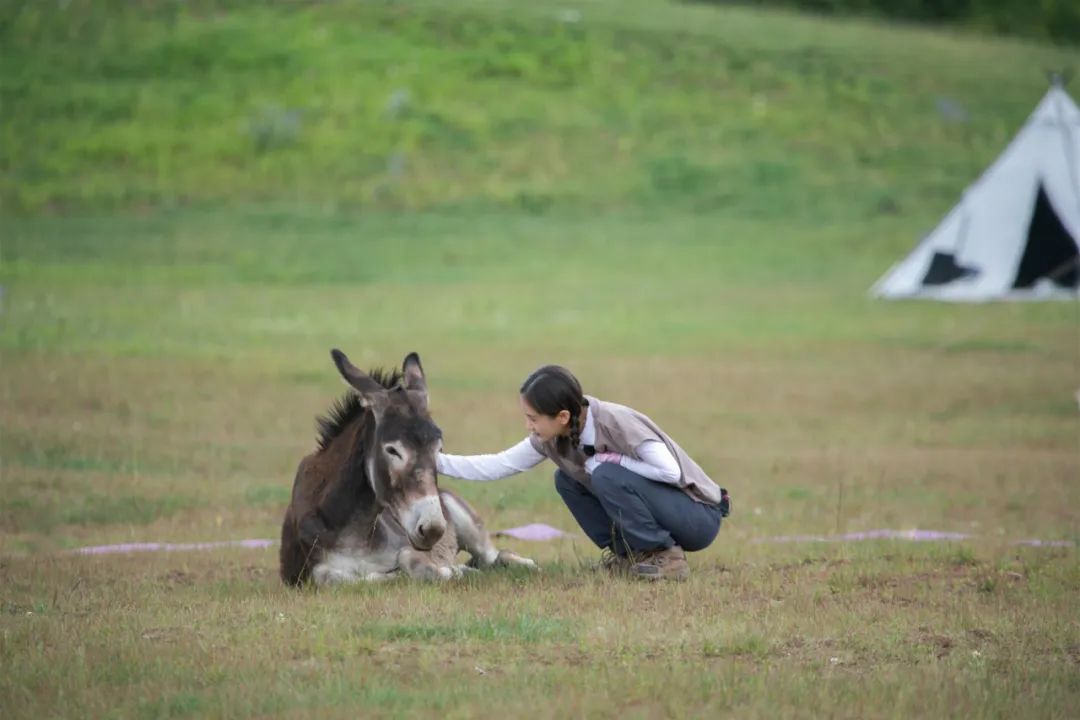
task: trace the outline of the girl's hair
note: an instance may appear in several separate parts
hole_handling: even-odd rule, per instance
[[[589,404],[583,393],[580,383],[570,371],[563,367],[555,365],[548,365],[535,370],[525,381],[521,387],[520,393],[532,408],[545,415],[554,416],[565,409],[570,415],[570,437],[562,436],[557,439],[557,446],[560,454],[566,454],[569,448],[576,447],[580,441],[580,417],[582,409]]]

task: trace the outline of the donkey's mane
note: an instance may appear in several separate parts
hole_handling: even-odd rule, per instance
[[[358,394],[354,392],[349,392],[335,400],[325,415],[316,418],[319,436],[317,441],[319,450],[325,450],[336,437],[354,420],[362,415],[366,411]],[[368,372],[369,376],[386,389],[391,390],[399,386],[403,377],[402,372],[396,369],[392,370],[375,369]]]

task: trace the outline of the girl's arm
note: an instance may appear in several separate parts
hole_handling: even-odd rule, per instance
[[[647,479],[674,485],[678,485],[682,475],[680,466],[664,442],[657,440],[645,440],[635,449],[639,459],[615,453],[604,453],[594,456],[587,461],[586,468],[590,473],[600,462],[613,462]]]
[[[545,456],[535,449],[527,437],[515,446],[496,454],[487,454],[463,456],[439,453],[437,457],[437,469],[440,474],[472,481],[489,481],[504,478],[528,470],[544,460]]]

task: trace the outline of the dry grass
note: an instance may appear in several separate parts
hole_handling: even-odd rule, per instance
[[[775,329],[794,318],[817,324],[761,333],[728,330],[720,340],[691,329],[670,331],[671,353],[599,332],[571,291],[576,277],[554,282],[549,301],[568,334],[497,342],[475,339],[476,318],[436,304],[404,338],[394,316],[370,316],[369,339],[332,331],[335,317],[347,326],[355,305],[336,301],[371,291],[311,285],[299,290],[270,283],[196,286],[179,273],[154,291],[182,303],[228,295],[236,304],[214,305],[192,325],[167,308],[140,302],[146,284],[44,283],[57,265],[44,261],[11,282],[3,350],[0,539],[0,712],[4,717],[497,716],[695,717],[724,711],[752,717],[1068,716],[1080,698],[1080,629],[1075,614],[1080,568],[1075,548],[1022,548],[1009,543],[1023,537],[1076,538],[1080,465],[1074,400],[1076,331],[1068,306],[875,306],[827,284],[777,287],[793,304],[780,305],[769,287],[741,289],[738,310]],[[313,419],[341,389],[325,353],[332,343],[384,365],[416,347],[425,359],[437,416],[454,451],[491,451],[521,438],[513,388],[537,363],[556,358],[574,367],[592,393],[640,406],[661,422],[734,492],[735,512],[714,547],[693,556],[690,582],[656,587],[597,577],[583,567],[598,555],[583,539],[541,545],[503,541],[545,565],[542,576],[497,573],[441,587],[404,584],[297,593],[279,585],[273,550],[91,557],[68,554],[74,546],[141,540],[184,542],[276,536],[295,462],[313,446]],[[493,528],[537,521],[573,528],[544,468],[495,484],[445,480],[476,505]],[[761,540],[777,535],[863,530],[880,527],[937,529],[973,533],[967,543],[772,544]],[[509,296],[478,281],[444,289],[445,297],[488,297],[512,328],[530,317],[533,289],[527,281]],[[678,264],[691,286],[712,272],[753,273],[762,259],[747,251],[737,266],[720,269],[687,245]],[[48,335],[50,323],[93,315],[96,330],[69,329],[70,347]],[[693,293],[677,294],[651,316],[694,318]],[[282,329],[252,331],[252,317],[296,317]],[[669,284],[672,270],[652,275],[627,260],[615,270]],[[407,287],[383,286],[388,304],[416,302]],[[550,232],[600,233],[588,223],[567,221]],[[589,299],[603,307],[619,288],[600,284]],[[249,231],[233,225],[235,244],[257,247]],[[595,258],[585,246],[574,264],[589,267]],[[521,252],[503,262],[530,263]]]
[[[1,688],[7,716],[250,716],[254,715],[475,716],[694,716],[719,711],[774,717],[828,714],[849,717],[947,716],[962,710],[978,716],[1066,716],[1076,699],[1078,639],[1074,610],[1078,571],[1072,552],[990,552],[988,561],[892,545],[866,550],[721,551],[696,559],[693,579],[678,586],[652,586],[598,577],[575,566],[571,548],[545,548],[546,571],[541,577],[497,574],[442,587],[399,584],[300,594],[279,586],[267,554],[241,551],[226,554],[113,558],[5,558],[3,658],[8,669]]]

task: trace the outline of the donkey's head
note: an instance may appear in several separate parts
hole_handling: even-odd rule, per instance
[[[341,375],[358,393],[362,402],[374,415],[373,438],[368,446],[365,461],[367,474],[378,504],[390,512],[405,530],[412,545],[421,550],[430,549],[444,534],[446,526],[437,486],[436,456],[441,446],[441,432],[428,413],[426,383],[419,356],[411,352],[403,362],[403,385],[389,390],[355,367],[340,350],[334,349],[331,354]]]

